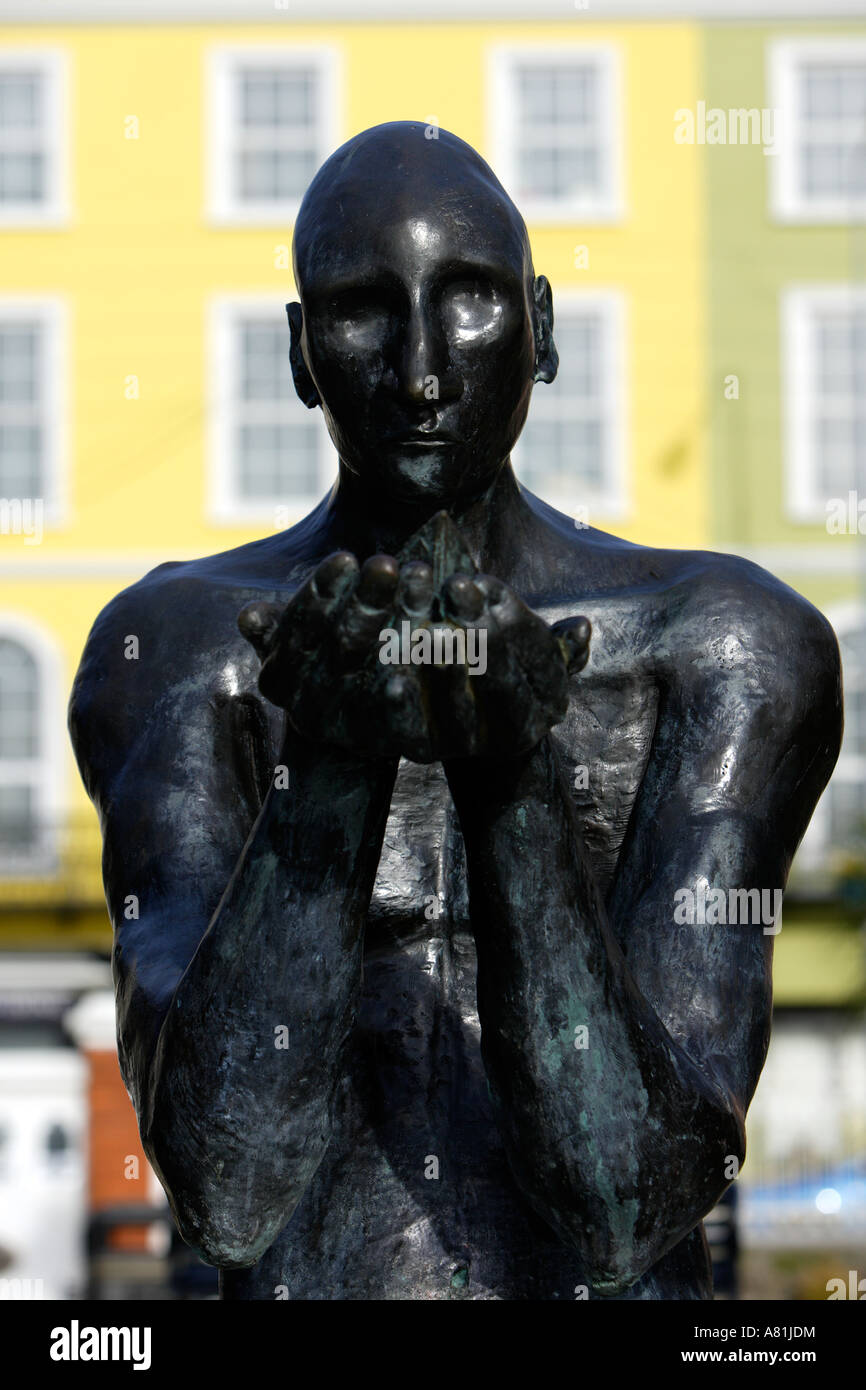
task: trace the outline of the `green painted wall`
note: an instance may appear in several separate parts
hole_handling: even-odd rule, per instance
[[[824,524],[802,525],[786,518],[782,451],[783,425],[781,389],[780,293],[789,283],[863,280],[866,269],[866,226],[789,226],[775,221],[770,208],[770,157],[758,145],[705,145],[704,150],[707,226],[708,389],[711,473],[711,530],[714,545],[809,544],[854,547],[856,537],[827,535]],[[767,83],[767,45],[776,38],[849,34],[866,37],[866,24],[706,25],[703,31],[704,96],[708,108],[766,108],[773,102]],[[725,400],[724,379],[730,373],[739,377],[739,400]]]

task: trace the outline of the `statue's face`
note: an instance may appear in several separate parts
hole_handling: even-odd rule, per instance
[[[353,213],[318,220],[314,250],[305,254],[302,281],[303,330],[300,341],[306,366],[318,393],[331,437],[346,468],[376,492],[411,503],[450,503],[486,488],[511,451],[527,415],[536,363],[533,285],[522,238],[504,208],[486,194],[445,197],[440,186],[419,208],[418,197],[401,188],[391,199],[393,185],[384,169],[381,187],[347,200]]]

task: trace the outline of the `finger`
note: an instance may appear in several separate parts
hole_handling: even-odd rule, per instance
[[[517,727],[522,720],[526,729],[535,732],[543,726],[561,720],[567,711],[568,695],[565,654],[547,624],[504,583],[492,576],[482,574],[475,581],[487,600],[489,660],[490,667],[501,673],[500,682],[507,687],[511,717]],[[492,700],[493,682],[489,694],[485,690],[484,698],[491,724],[507,716],[495,709]]]
[[[392,606],[400,574],[398,562],[391,555],[379,554],[368,559],[363,565],[355,595],[356,602],[376,612]]]
[[[507,585],[493,576],[485,574],[481,574],[474,577],[473,582],[482,594],[488,607],[492,608],[509,607],[509,599],[516,599]]]
[[[253,647],[260,659],[264,660],[268,653],[272,639],[277,630],[285,606],[271,602],[254,601],[244,606],[238,615],[237,620],[238,627],[242,634]]]
[[[588,661],[591,635],[591,624],[586,617],[580,616],[573,619],[566,619],[553,625],[552,629],[558,640],[569,675],[581,671]]]
[[[480,575],[475,578],[474,583],[483,596],[484,608],[475,625],[487,627],[489,642],[507,641],[510,647],[515,646],[521,650],[526,643],[533,645],[533,628],[538,625],[533,621],[534,616],[518,596],[503,582],[490,575]]]
[[[435,756],[417,684],[408,677],[400,673],[396,673],[387,680],[384,692],[385,708],[384,724],[387,731],[389,745],[393,744],[398,752],[413,762],[425,764],[433,761]]]
[[[468,575],[456,574],[449,577],[443,585],[443,599],[446,616],[462,622],[474,622],[480,616],[485,605],[485,595],[479,585]]]
[[[329,556],[319,564],[294,596],[286,611],[282,626],[304,645],[315,644],[323,629],[323,623],[335,614],[351,593],[358,580],[359,568],[357,559],[349,551],[340,551]]]
[[[459,756],[469,756],[476,750],[479,718],[474,695],[475,680],[471,677],[467,662],[451,661],[447,661],[433,664],[426,672],[428,698],[427,703],[428,720],[436,747],[460,750]],[[452,628],[448,635],[462,638],[463,634]]]
[[[340,551],[329,556],[317,566],[305,589],[309,591],[311,597],[319,598],[326,606],[337,605],[353,587],[359,571],[358,561],[352,553],[347,551]]]
[[[244,611],[242,631],[253,644],[263,661],[258,686],[267,699],[285,708],[290,692],[290,683],[299,681],[302,671],[313,661],[327,630],[328,621],[356,582],[359,564],[351,553],[344,551],[330,555],[318,565],[273,622],[273,605],[259,604],[248,605]]]
[[[382,625],[388,625],[393,614],[399,575],[399,564],[392,556],[376,555],[367,560],[362,568],[358,584],[340,614],[337,637],[341,659],[348,669],[367,659],[372,644],[377,641]]]
[[[400,580],[397,595],[397,604],[409,617],[426,618],[431,615],[433,595],[433,570],[429,565],[421,561],[412,561],[402,566],[400,573]]]

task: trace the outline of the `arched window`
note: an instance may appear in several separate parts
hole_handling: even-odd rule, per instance
[[[19,642],[0,637],[0,853],[5,858],[14,858],[29,851],[38,832],[36,821],[36,789],[33,784],[39,756],[38,719],[39,688],[37,663],[31,653]]]
[[[46,871],[53,856],[57,833],[58,729],[52,703],[59,688],[52,651],[43,638],[23,623],[0,621],[0,874],[8,876]]]

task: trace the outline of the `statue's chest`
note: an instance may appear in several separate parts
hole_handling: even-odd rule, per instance
[[[603,890],[607,890],[647,764],[657,717],[658,691],[654,684],[588,670],[573,683],[574,696],[567,719],[554,731],[573,804]],[[373,918],[388,918],[395,930],[400,923],[400,934],[427,929],[444,915],[459,923],[465,917],[465,873],[459,825],[441,765],[420,766],[403,761],[398,772],[371,908]]]
[[[639,793],[652,747],[659,709],[659,692],[657,684],[643,680],[624,680],[621,675],[596,675],[585,683],[579,682],[567,719],[555,732],[570,770],[571,790],[577,815],[600,885],[605,893],[610,885],[625,834]]]

